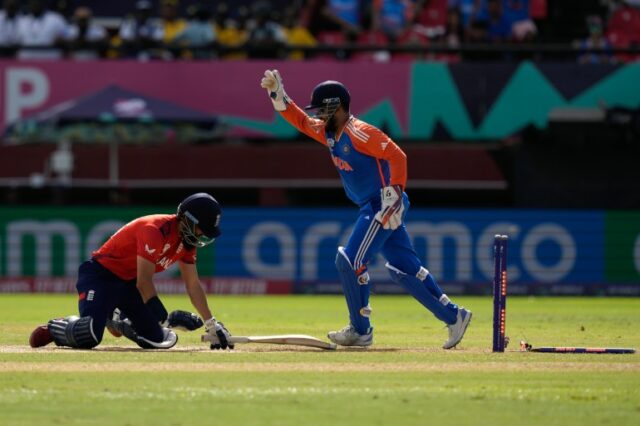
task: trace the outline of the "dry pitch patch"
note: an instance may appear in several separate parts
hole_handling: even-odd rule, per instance
[[[634,355],[631,363],[625,356],[625,362],[597,362],[599,355],[572,355],[566,354],[554,355],[555,359],[551,361],[547,359],[535,360],[540,354],[521,354],[513,352],[503,355],[511,358],[500,361],[456,361],[456,354],[487,354],[489,350],[456,350],[451,353],[451,361],[389,362],[317,362],[269,362],[251,361],[239,362],[229,361],[226,357],[225,362],[170,362],[163,361],[141,362],[112,361],[108,362],[78,361],[64,361],[59,355],[84,353],[84,354],[112,352],[148,352],[137,348],[105,345],[90,351],[83,351],[52,347],[33,349],[27,346],[13,345],[0,346],[0,354],[17,354],[50,353],[58,356],[55,363],[49,363],[33,361],[10,361],[0,362],[0,373],[11,372],[155,372],[309,372],[495,372],[566,372],[570,371],[617,372],[640,372],[640,356]],[[156,353],[208,353],[213,361],[220,356],[246,353],[309,352],[322,353],[315,349],[273,345],[243,345],[235,350],[223,352],[213,351],[201,346],[184,347],[163,351],[148,351]],[[368,349],[339,349],[337,353],[354,352],[365,353],[386,352],[409,353],[435,353],[443,351],[435,349],[418,349],[370,348]],[[518,360],[519,355],[527,359]],[[594,360],[585,360],[587,356]],[[331,356],[333,351],[326,355]]]
[[[562,362],[481,362],[423,363],[325,363],[321,362],[305,363],[264,363],[260,362],[242,363],[233,362],[217,363],[201,363],[193,364],[162,362],[145,363],[137,362],[60,362],[53,364],[26,362],[0,362],[0,372],[62,372],[66,373],[81,372],[147,372],[292,372],[439,372],[564,372],[572,371],[611,372],[639,372],[640,366],[627,363],[598,363],[582,362],[578,363]]]

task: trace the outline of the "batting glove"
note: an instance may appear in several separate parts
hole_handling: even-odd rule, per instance
[[[267,90],[274,107],[275,111],[282,111],[286,110],[289,100],[284,90],[282,79],[278,70],[266,70],[261,81],[261,87]]]
[[[211,318],[204,323],[205,327],[206,333],[209,337],[210,343],[211,341],[210,349],[214,350],[225,349],[234,349],[234,344],[229,342],[231,335],[222,322],[217,322],[215,318]]]
[[[392,186],[388,186],[381,189],[381,210],[375,215],[375,219],[386,229],[395,230],[402,224],[402,217],[404,210],[402,195],[403,193],[401,185],[394,185]]]
[[[174,329],[179,329],[185,331],[192,331],[197,329],[203,326],[204,324],[202,320],[199,316],[194,313],[189,312],[180,310],[173,310],[168,316],[168,327]]]

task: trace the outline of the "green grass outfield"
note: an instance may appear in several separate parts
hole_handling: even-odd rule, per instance
[[[491,297],[457,297],[457,301],[475,312],[466,337],[458,348],[449,352],[440,349],[447,335],[443,326],[408,296],[372,296],[375,342],[372,349],[325,351],[315,349],[253,344],[240,345],[232,352],[209,351],[199,340],[200,332],[181,333],[178,345],[169,351],[142,351],[126,340],[107,335],[101,346],[94,351],[77,351],[50,346],[35,351],[27,346],[30,330],[52,317],[77,313],[74,295],[0,295],[0,424],[5,425],[341,425],[529,425],[637,425],[640,418],[640,355],[594,355],[519,353],[518,342],[525,338],[535,346],[607,346],[640,348],[640,298],[545,298],[511,297],[507,303],[507,333],[512,340],[507,354],[491,354],[492,301]],[[341,296],[210,296],[215,315],[236,335],[296,333],[324,338],[326,331],[346,324],[346,305]],[[169,309],[190,309],[186,296],[165,296],[164,301]]]

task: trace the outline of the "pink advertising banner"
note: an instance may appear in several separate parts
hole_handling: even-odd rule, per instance
[[[268,124],[274,122],[274,111],[259,83],[265,69],[276,68],[280,70],[288,93],[298,104],[306,105],[313,87],[319,82],[330,79],[339,80],[349,87],[352,97],[352,112],[357,113],[368,109],[384,100],[391,102],[400,126],[406,128],[408,119],[410,72],[410,63],[368,64],[355,64],[327,62],[284,62],[262,61],[246,62],[152,62],[144,63],[131,61],[47,62],[3,61],[0,65],[1,90],[0,113],[2,127],[67,101],[94,93],[110,85],[115,85],[127,90],[209,114]]]
[[[207,294],[251,294],[255,295],[272,294],[291,294],[293,290],[293,282],[288,280],[267,280],[258,278],[236,277],[219,277],[215,278],[207,277],[202,277],[201,282]],[[0,293],[76,293],[76,277],[0,277]],[[164,294],[181,294],[186,292],[183,281],[179,279],[160,278],[154,280],[157,290]]]

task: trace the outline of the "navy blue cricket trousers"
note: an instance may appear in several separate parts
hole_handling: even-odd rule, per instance
[[[93,332],[100,343],[102,339],[107,319],[112,313],[115,308],[119,308],[126,317],[131,320],[133,329],[141,336],[152,341],[159,342],[163,341],[163,333],[158,321],[144,303],[134,280],[128,281],[123,280],[104,267],[92,258],[79,266],[78,279],[76,286],[79,296],[78,309],[81,317],[89,316],[93,318]]]

